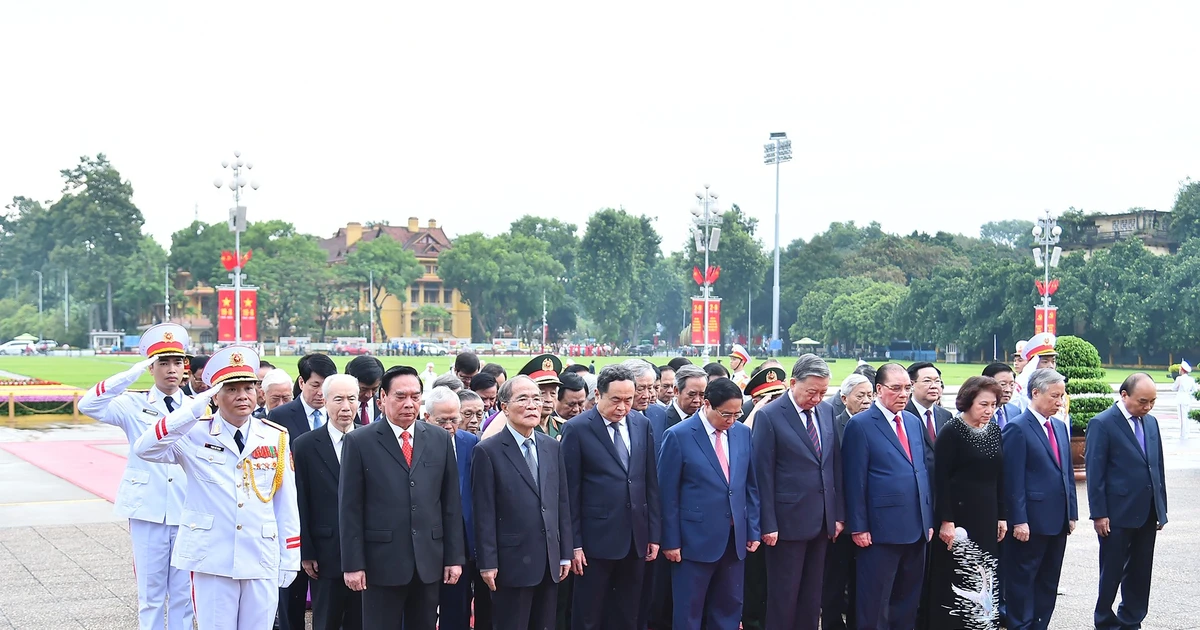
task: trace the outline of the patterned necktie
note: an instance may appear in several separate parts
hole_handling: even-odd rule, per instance
[[[1055,460],[1056,464],[1061,467],[1061,458],[1056,437],[1050,420],[1048,419],[1044,425],[1047,431],[1048,435],[1049,444]]]
[[[806,417],[807,429],[808,435],[815,449],[815,453],[819,461],[822,455],[821,445],[818,432],[815,424],[813,420],[813,415],[811,410],[803,410]]]
[[[410,468],[412,464],[413,448],[410,434],[406,431],[402,431],[401,435],[402,441],[402,451],[404,455],[406,463]]]
[[[244,451],[244,444],[242,432],[239,429],[235,431],[234,440],[238,448],[239,454]]]
[[[936,433],[934,424],[933,419],[933,414],[932,409],[927,409],[925,413],[926,425],[927,430],[929,434],[931,441],[936,440]]]
[[[1007,424],[1004,408],[999,406],[996,413],[997,421],[998,426],[1002,429]]]
[[[533,451],[535,447],[534,439],[531,437],[524,440],[524,457],[528,467],[533,477],[535,486],[538,486],[538,466],[537,462],[534,458]]]
[[[1134,433],[1143,454],[1146,454],[1145,438],[1143,424],[1143,419],[1140,417],[1131,417],[1134,425]]]
[[[173,397],[165,397],[164,402],[169,413],[171,413],[175,410],[175,406]]]
[[[727,456],[726,451],[721,438],[724,431],[720,430],[715,430],[715,450],[718,461],[727,482],[730,480],[729,462]]]
[[[617,422],[611,422],[610,427],[613,431],[613,440],[616,451],[622,467],[628,470],[629,464],[629,454],[624,440],[620,434],[620,424]]]
[[[894,419],[896,426],[897,436],[910,462],[912,461],[912,456],[908,440],[904,428],[902,416],[898,413]]]

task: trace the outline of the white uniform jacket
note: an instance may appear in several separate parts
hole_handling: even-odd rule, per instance
[[[144,369],[137,367],[102,381],[89,390],[78,402],[79,411],[101,422],[121,428],[130,444],[128,459],[117,493],[114,512],[119,517],[175,526],[179,525],[187,487],[186,476],[179,465],[151,463],[136,456],[134,449],[135,442],[168,412],[164,401],[165,395],[154,387],[148,392],[129,392],[125,390],[144,373]],[[189,405],[192,400],[181,392],[176,397],[183,402],[176,409]]]
[[[232,430],[218,414],[207,420],[198,421],[190,408],[184,407],[160,420],[138,439],[134,450],[141,457],[152,462],[180,463],[191,482],[184,506],[171,564],[179,569],[237,579],[278,579],[281,571],[300,571],[300,529],[293,464],[285,428],[268,421],[251,417],[243,427],[245,448],[242,454],[238,453]],[[274,496],[264,503],[259,497],[269,497],[278,464],[283,470],[281,484]]]

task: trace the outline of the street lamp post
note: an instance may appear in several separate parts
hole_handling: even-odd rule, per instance
[[[785,132],[775,132],[770,134],[770,143],[764,145],[764,164],[776,166],[774,257],[773,285],[772,290],[772,333],[771,344],[772,356],[776,356],[780,338],[779,331],[780,289],[780,222],[779,201],[780,163],[792,160],[791,141],[787,139]]]
[[[694,217],[693,222],[695,226],[693,233],[696,245],[698,251],[703,251],[704,255],[703,309],[702,338],[703,343],[702,358],[704,363],[709,363],[709,302],[711,287],[707,277],[709,265],[709,252],[717,250],[719,243],[721,221],[716,210],[716,203],[719,196],[714,192],[710,191],[709,186],[705,183],[703,193],[697,192],[696,197],[701,207],[692,210]]]
[[[1047,208],[1044,216],[1038,219],[1032,231],[1036,243],[1040,246],[1033,249],[1033,253],[1035,264],[1044,268],[1044,287],[1042,291],[1042,306],[1045,318],[1049,318],[1050,296],[1051,291],[1049,289],[1050,279],[1049,275],[1051,267],[1057,267],[1061,253],[1061,247],[1055,246],[1059,243],[1062,230]]]
[[[38,304],[39,326],[39,342],[44,339],[44,333],[42,321],[43,303],[43,275],[41,271],[35,270],[32,272],[38,275]]]
[[[216,188],[228,187],[234,194],[235,206],[229,210],[229,229],[235,233],[235,255],[236,267],[231,275],[234,283],[235,303],[234,315],[235,331],[235,343],[241,343],[241,288],[243,276],[240,249],[240,234],[246,230],[246,208],[240,204],[240,195],[242,190],[247,184],[256,191],[259,187],[258,181],[247,181],[247,177],[243,174],[243,170],[252,170],[253,164],[242,159],[240,151],[234,150],[235,161],[231,162],[225,159],[221,163],[223,169],[231,169],[231,178],[226,182],[220,177],[216,178],[213,183]]]

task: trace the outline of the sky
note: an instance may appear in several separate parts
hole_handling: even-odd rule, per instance
[[[611,206],[654,217],[667,251],[682,248],[696,192],[710,185],[721,211],[735,203],[761,223],[758,234],[769,248],[774,239],[775,169],[762,164],[763,145],[771,132],[787,132],[795,158],[780,168],[780,233],[783,244],[824,231],[831,221],[877,222],[894,233],[943,230],[974,235],[987,220],[1035,219],[1047,209],[1117,212],[1136,206],[1169,211],[1181,179],[1200,173],[1199,85],[1193,28],[1200,20],[1200,2],[1008,2],[486,2],[105,2],[45,0],[0,5],[0,76],[6,89],[0,116],[0,197],[58,198],[61,169],[73,167],[81,155],[104,152],[132,186],[148,232],[164,245],[196,215],[206,222],[225,221],[233,194],[212,184],[239,149],[262,188],[243,197],[251,221],[284,218],[305,232],[327,237],[348,221],[435,219],[453,236],[479,230],[495,235],[525,213],[585,224],[592,211]]]

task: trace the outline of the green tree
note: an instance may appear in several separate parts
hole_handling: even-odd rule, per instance
[[[412,252],[386,234],[383,234],[374,239],[357,243],[354,249],[346,256],[344,277],[356,283],[365,294],[372,279],[376,290],[371,306],[374,310],[376,321],[380,321],[384,302],[389,294],[401,303],[407,302],[409,286],[424,274],[424,270]]]
[[[258,294],[259,329],[265,331],[267,325],[274,325],[274,339],[319,328],[318,309],[323,293],[333,281],[333,273],[327,262],[327,256],[311,235],[293,234],[272,241],[270,247],[246,265],[248,278],[252,276],[259,287]]]
[[[490,339],[498,324],[499,318],[493,298],[499,281],[502,246],[497,240],[477,232],[461,236],[456,239],[452,248],[441,253],[438,260],[439,275],[446,287],[458,290],[463,301],[470,307],[474,329],[472,336],[474,341],[483,342]]]
[[[1194,238],[1200,237],[1200,183],[1187,178],[1180,183],[1172,210],[1169,216],[1168,230],[1173,237],[1181,242]]]
[[[1149,252],[1139,239],[1118,240],[1112,248],[1098,251],[1093,254],[1085,276],[1094,293],[1090,312],[1095,321],[1104,323],[1105,338],[1109,346],[1110,360],[1124,349],[1135,351],[1141,360],[1143,354],[1155,350],[1159,344],[1158,336],[1153,332],[1160,323],[1153,318],[1155,310],[1147,298],[1161,277],[1162,259]]]
[[[578,254],[580,240],[576,233],[578,229],[576,225],[553,219],[525,215],[512,223],[510,227],[510,234],[514,236],[520,235],[545,242],[548,247],[548,251],[562,266],[566,276],[573,276],[575,267],[575,260]]]
[[[653,288],[652,269],[662,260],[659,237],[648,218],[634,216],[623,210],[607,208],[593,214],[589,219],[581,244],[577,267],[576,295],[585,314],[599,326],[604,341],[619,342],[639,338],[644,314],[657,310],[644,292]]]
[[[1005,247],[1017,249],[1028,249],[1033,247],[1032,229],[1035,224],[1031,221],[1015,219],[1004,220],[987,222],[981,226],[980,233],[981,238]]]

